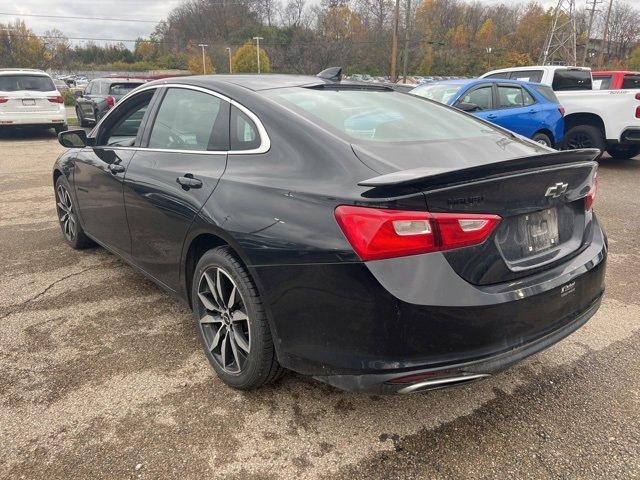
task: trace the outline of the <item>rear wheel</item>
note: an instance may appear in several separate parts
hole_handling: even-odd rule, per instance
[[[540,132],[537,132],[532,138],[532,140],[536,142],[549,147],[553,147],[553,144],[549,136],[544,133]]]
[[[616,145],[608,148],[607,151],[612,158],[621,160],[630,159],[640,154],[640,146]]]
[[[76,107],[76,114],[78,121],[78,122],[81,127],[87,127],[89,126],[87,121],[84,117],[84,115],[82,111],[79,107]]]
[[[56,135],[68,129],[68,126],[66,125],[56,125],[54,128]]]
[[[255,389],[282,376],[284,369],[278,364],[271,333],[261,299],[247,271],[227,247],[218,247],[205,253],[196,266],[193,278],[191,296],[198,333],[205,355],[220,379],[232,387],[244,390]]]
[[[86,236],[78,218],[77,212],[77,208],[70,193],[71,189],[64,175],[60,175],[55,182],[56,196],[56,207],[61,228],[66,242],[74,249],[82,249],[93,245],[93,242]]]
[[[602,151],[606,150],[606,145],[604,135],[600,129],[591,125],[578,125],[573,127],[565,134],[564,141],[564,149],[598,148]]]

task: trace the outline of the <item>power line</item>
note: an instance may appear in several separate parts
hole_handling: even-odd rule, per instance
[[[62,19],[86,20],[109,21],[125,22],[144,23],[151,23],[156,24],[161,22],[164,20],[154,20],[134,19],[112,18],[97,17],[75,16],[56,15],[34,14],[24,14],[12,13],[0,12],[0,15],[6,16],[27,17],[49,18]]]

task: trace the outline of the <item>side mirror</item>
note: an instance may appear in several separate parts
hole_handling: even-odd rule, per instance
[[[58,136],[59,143],[63,146],[69,148],[81,148],[87,146],[89,142],[88,141],[86,131],[81,129],[77,129],[75,130],[70,130],[59,133]]]
[[[465,112],[474,112],[480,110],[480,109],[479,105],[473,103],[459,102],[455,107]]]

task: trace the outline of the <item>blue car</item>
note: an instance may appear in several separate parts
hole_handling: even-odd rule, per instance
[[[419,86],[413,89],[409,93],[453,106],[550,147],[561,144],[564,133],[564,110],[551,88],[546,85],[512,80],[496,79],[465,79],[443,81]]]

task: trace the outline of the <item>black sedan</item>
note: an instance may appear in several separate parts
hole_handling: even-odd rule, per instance
[[[83,130],[60,133],[60,143],[71,148],[56,161],[53,173],[59,218],[65,240],[75,249],[100,244],[191,305],[205,355],[222,381],[239,389],[256,388],[279,377],[288,368],[346,390],[406,393],[465,383],[489,375],[551,345],[585,324],[600,306],[608,243],[592,209],[596,190],[597,150],[554,151],[454,109],[377,85],[358,85],[317,77],[268,75],[264,76],[207,76],[155,81],[136,89],[110,110],[88,136]]]

